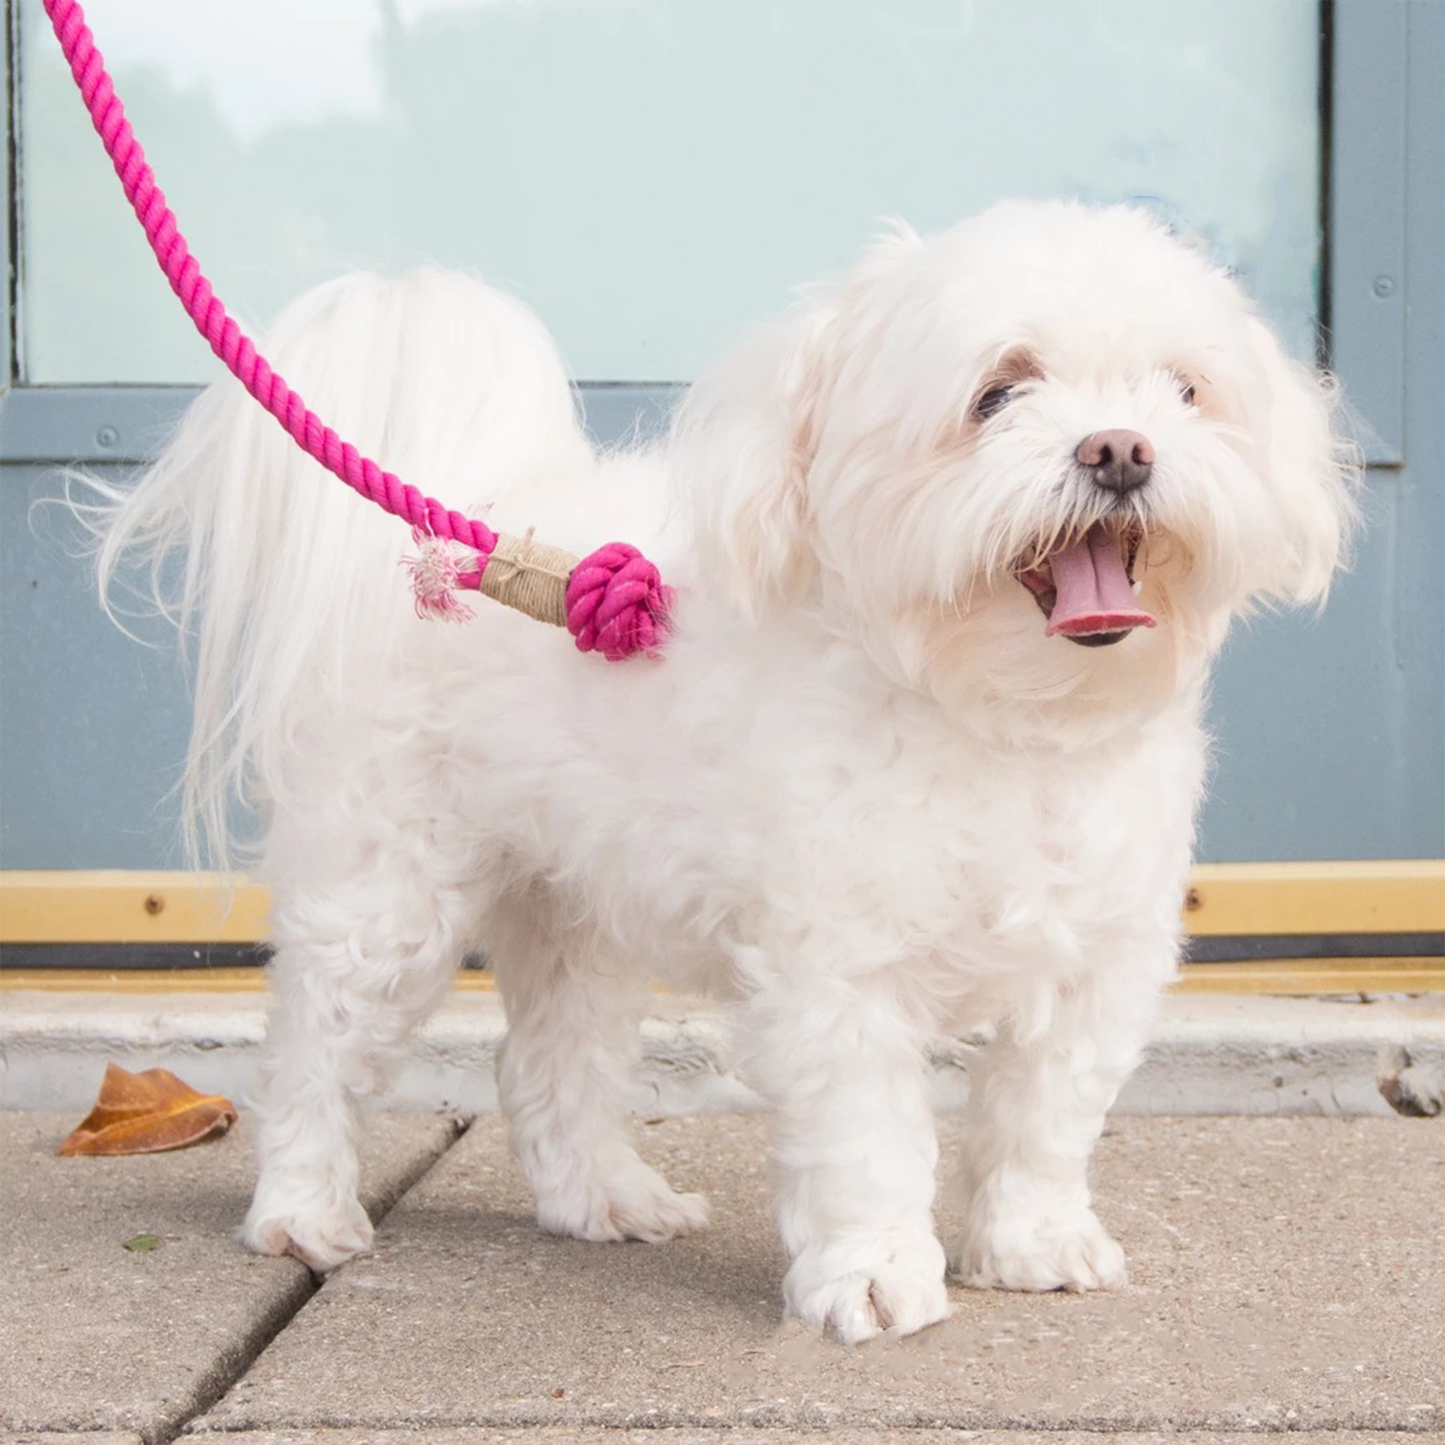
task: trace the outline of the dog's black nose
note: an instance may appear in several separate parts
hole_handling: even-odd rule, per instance
[[[1077,461],[1091,470],[1095,484],[1122,496],[1145,485],[1149,480],[1155,453],[1148,439],[1138,432],[1121,429],[1099,431],[1086,437],[1078,444],[1075,454]]]

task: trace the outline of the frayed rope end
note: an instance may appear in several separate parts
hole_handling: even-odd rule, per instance
[[[457,594],[462,589],[475,590],[481,573],[475,566],[477,553],[454,541],[431,536],[415,526],[411,534],[419,550],[416,556],[403,556],[399,562],[408,569],[413,594],[415,611],[419,618],[456,622],[470,622],[473,610],[463,604]],[[470,562],[471,570],[462,570]]]

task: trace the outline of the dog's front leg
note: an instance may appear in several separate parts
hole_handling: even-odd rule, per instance
[[[996,1041],[970,1069],[969,1129],[962,1169],[965,1228],[950,1251],[950,1263],[966,1285],[1031,1291],[1086,1290],[1122,1285],[1126,1278],[1124,1252],[1094,1215],[1087,1179],[1088,1162],[1108,1111],[1142,1048],[1160,981],[1172,967],[1167,946],[1159,952],[1164,964],[1134,970],[1118,966],[1078,980],[1054,996],[1044,1018],[1030,1026],[1016,1019],[1004,1024]]]
[[[754,998],[748,1008],[755,1079],[773,1107],[773,1143],[783,1241],[792,1261],[784,1283],[788,1311],[852,1344],[889,1330],[910,1334],[947,1316],[944,1253],[935,1236],[932,1216],[937,1150],[920,1033],[903,1015],[890,990],[875,980],[858,984],[832,979],[812,979],[807,987],[769,992]]]

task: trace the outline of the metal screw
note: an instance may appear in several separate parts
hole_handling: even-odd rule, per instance
[[[163,896],[156,894],[146,895],[143,905],[147,913],[153,916],[160,914],[165,909],[165,901]]]
[[[1395,289],[1395,283],[1392,277],[1385,275],[1380,275],[1374,280],[1372,289],[1375,295],[1382,299],[1387,298],[1392,295]]]
[[[115,447],[119,439],[119,433],[116,427],[109,425],[104,425],[97,430],[96,441],[99,446],[107,448]]]

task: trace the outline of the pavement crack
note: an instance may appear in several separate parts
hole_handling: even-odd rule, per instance
[[[304,1269],[296,1273],[294,1283],[281,1294],[248,1332],[222,1358],[199,1376],[186,1400],[155,1425],[138,1429],[144,1445],[169,1445],[207,1414],[245,1378],[255,1363],[322,1289],[329,1278]],[[445,1128],[438,1137],[436,1147],[421,1154],[411,1166],[391,1179],[369,1202],[368,1211],[374,1226],[380,1227],[392,1210],[447,1154],[472,1126],[472,1116],[452,1114],[444,1116]],[[348,1267],[343,1264],[333,1275]]]
[[[422,1179],[426,1177],[468,1131],[473,1123],[473,1115],[445,1114],[441,1117],[448,1128],[435,1150],[420,1157],[411,1168],[398,1175],[384,1192],[379,1194],[368,1211],[374,1225],[379,1226],[391,1211]]]

